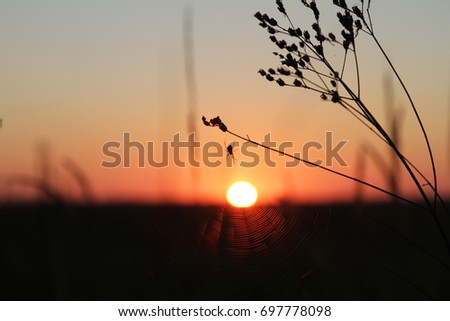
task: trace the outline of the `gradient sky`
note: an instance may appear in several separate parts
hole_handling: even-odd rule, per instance
[[[109,141],[122,141],[123,132],[130,132],[132,139],[144,143],[170,141],[176,133],[187,139],[187,98],[183,49],[183,14],[186,7],[192,7],[198,110],[197,136],[200,141],[232,142],[234,138],[215,129],[203,127],[199,118],[203,114],[208,117],[220,116],[231,130],[261,142],[269,131],[275,141],[292,141],[297,152],[307,141],[325,142],[325,132],[332,131],[335,140],[349,140],[342,153],[349,166],[342,168],[334,164],[333,168],[354,175],[361,144],[372,144],[387,160],[389,156],[385,147],[374,139],[370,133],[336,105],[320,101],[318,95],[300,89],[282,88],[261,78],[257,73],[259,68],[278,67],[278,60],[270,53],[276,49],[253,15],[256,11],[266,12],[283,22],[273,0],[222,1],[82,0],[78,1],[42,0],[38,1],[0,1],[0,117],[4,120],[0,132],[0,184],[17,174],[39,175],[39,147],[48,146],[52,180],[57,187],[77,198],[79,194],[75,180],[61,165],[64,159],[73,159],[89,178],[96,201],[185,202],[222,202],[227,188],[235,180],[248,180],[255,184],[264,200],[289,199],[302,202],[327,202],[354,199],[355,184],[319,170],[301,165],[288,170],[280,166],[269,168],[263,165],[250,169],[220,167],[215,169],[176,168],[173,163],[165,169],[137,168],[135,161],[130,168],[104,169],[100,165],[106,158],[102,153],[102,145]],[[448,152],[449,139],[450,61],[449,19],[450,5],[449,1],[373,0],[372,15],[377,34],[409,88],[427,127],[436,159],[442,189],[448,195],[450,190]],[[383,84],[389,69],[371,42],[361,39],[360,51],[364,99],[381,119],[385,120]],[[425,146],[404,96],[395,85],[394,106],[405,108],[405,119],[402,125],[402,149],[426,174],[430,174]],[[283,1],[299,26],[310,25],[310,12],[297,1]],[[385,178],[370,160],[366,168],[366,179],[385,187]],[[317,1],[323,15],[333,18],[336,10],[330,1]],[[415,195],[406,174],[402,173],[402,194]],[[2,196],[19,196],[27,191],[21,187],[3,189]],[[284,158],[273,155],[278,165],[284,164]],[[331,28],[338,26],[335,20],[325,22]],[[381,196],[365,190],[370,198]],[[237,152],[237,162],[244,158]]]

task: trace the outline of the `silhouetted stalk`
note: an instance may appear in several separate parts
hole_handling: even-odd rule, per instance
[[[375,35],[371,18],[369,9],[370,7],[370,0],[367,11],[369,22],[368,22],[362,17],[363,22],[369,31],[369,34],[372,38],[381,52],[400,84],[407,97],[413,111],[420,127],[425,140],[431,164],[432,168],[433,178],[433,185],[427,180],[434,193],[433,208],[434,216],[436,209],[436,205],[438,198],[443,203],[441,198],[438,192],[437,173],[431,146],[427,133],[417,109],[411,96],[408,90],[401,77],[398,73],[395,67],[376,36]]]
[[[346,90],[352,97],[357,105],[368,115],[370,121],[375,127],[388,144],[399,158],[402,163],[414,182],[418,189],[427,206],[431,210],[435,209],[433,208],[426,194],[416,176],[403,156],[403,155],[398,149],[396,145],[392,140],[390,136],[384,129],[374,116],[370,112],[363,102],[356,96],[342,79],[340,82]],[[450,252],[450,244],[448,244],[449,250]]]
[[[285,152],[265,145],[257,142],[249,138],[236,133],[229,130],[219,117],[214,118],[209,121],[208,122],[204,116],[202,117],[203,123],[207,126],[213,127],[218,126],[223,132],[227,132],[235,137],[255,145],[279,154],[302,162],[311,166],[319,168],[337,175],[354,181],[372,188],[388,195],[396,198],[424,210],[428,209],[415,202],[393,193],[380,187],[357,178],[337,171],[304,159]]]
[[[431,205],[427,197],[423,194],[428,206],[430,207],[430,211],[440,233],[445,241],[447,248],[450,253],[450,244],[443,227],[438,218],[436,211],[436,206],[438,198],[443,203],[446,210],[448,210],[438,192],[437,173],[431,146],[427,133],[417,109],[411,96],[407,88],[398,72],[376,36],[374,32],[369,10],[368,7],[367,12],[369,19],[369,25],[362,16],[362,20],[368,29],[370,35],[387,62],[400,84],[407,97],[422,132],[422,134],[425,140],[431,164],[433,176],[433,184],[429,184],[434,193],[433,204]],[[400,159],[402,163],[407,165],[409,164],[400,153]],[[414,176],[408,165],[407,171]],[[423,189],[419,189],[422,195]]]
[[[295,156],[291,154],[285,152],[262,144],[252,140],[250,138],[246,138],[240,135],[229,130],[227,130],[228,133],[247,142],[248,142],[269,150],[302,162],[309,165],[320,168],[327,171],[337,175],[345,178],[350,179],[359,183],[367,186],[394,197],[413,205],[421,209],[425,209],[424,207],[414,202],[402,197],[399,195],[390,192],[384,189],[362,180],[326,167],[304,159]]]
[[[436,208],[438,190],[437,185],[437,174],[434,159],[430,142],[427,133],[420,116],[410,94],[404,83],[402,79],[383,48],[374,34],[372,29],[371,35],[377,46],[385,58],[388,64],[392,70],[400,84],[408,99],[417,120],[422,132],[423,136],[425,140],[430,160],[432,168],[433,178],[434,201],[432,206],[433,210]]]
[[[336,77],[339,82],[344,88],[350,96],[354,102],[358,105],[365,115],[370,123],[374,126],[385,140],[388,145],[392,148],[401,161],[416,185],[422,197],[430,210],[434,209],[420,183],[417,179],[403,155],[398,149],[396,145],[392,140],[390,136],[384,129],[381,125],[365,105],[360,98],[359,95],[355,94],[352,90],[341,77]],[[328,69],[332,72],[334,72],[333,68],[325,58],[323,58],[323,62]],[[450,252],[450,244],[446,241],[448,247]]]
[[[331,32],[326,35],[322,30],[319,18],[320,12],[314,0],[301,0],[301,3],[312,11],[315,20],[310,29],[301,29],[294,26],[281,0],[275,0],[278,11],[284,15],[291,27],[287,28],[281,26],[274,18],[258,12],[254,15],[259,21],[260,26],[267,30],[270,35],[270,40],[280,48],[284,53],[273,53],[280,58],[281,66],[276,69],[271,68],[267,70],[260,69],[259,73],[269,81],[274,81],[280,86],[288,86],[302,88],[319,93],[322,100],[330,100],[334,103],[338,104],[348,111],[378,137],[389,146],[409,175],[425,203],[425,208],[430,212],[442,238],[450,253],[450,244],[444,229],[437,215],[437,204],[438,200],[446,207],[438,191],[437,184],[437,176],[433,154],[427,133],[412,98],[403,81],[374,33],[370,9],[371,1],[362,0],[360,4],[348,7],[345,0],[333,0],[333,4],[340,8],[337,13],[337,17],[342,27],[340,34],[343,37],[341,41]],[[399,82],[408,99],[425,140],[433,174],[432,183],[402,154],[397,144],[361,99],[361,88],[360,69],[356,47],[356,38],[361,33],[365,34],[372,38]],[[353,52],[356,75],[357,90],[353,91],[344,78],[344,74],[347,63],[348,51]],[[334,67],[327,57],[327,51],[329,47],[323,47],[327,43],[341,46],[344,51],[342,65]],[[429,185],[434,194],[433,200],[428,197],[424,187]],[[294,38],[299,42],[289,43],[283,38],[277,38],[277,35]],[[399,196],[396,191],[389,191],[376,187],[389,195]],[[286,83],[283,79],[294,76],[293,83]],[[339,91],[340,86],[349,97],[344,97]],[[368,186],[372,185],[352,177],[352,179]],[[320,82],[310,80],[311,76],[318,78]],[[419,177],[423,178],[427,184],[423,184],[419,181]],[[326,82],[330,81],[330,87]]]
[[[183,42],[184,54],[185,74],[185,78],[187,101],[187,128],[189,134],[194,133],[198,135],[196,123],[197,113],[198,108],[197,105],[197,87],[195,73],[195,58],[194,47],[193,24],[193,13],[191,7],[186,7],[184,12],[183,23]],[[191,189],[193,192],[191,197],[195,199],[198,194],[197,189],[200,182],[200,172],[196,171],[193,166],[191,169]],[[189,153],[196,156],[197,152],[193,142],[190,142],[188,147],[189,149]]]
[[[93,196],[91,184],[89,178],[79,166],[76,162],[69,158],[67,158],[63,161],[62,165],[71,175],[78,185],[82,194],[84,200],[87,204],[91,204],[93,200]]]

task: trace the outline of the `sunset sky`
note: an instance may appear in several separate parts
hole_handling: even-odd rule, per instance
[[[277,67],[279,63],[272,52],[278,50],[253,16],[256,11],[266,12],[285,24],[273,0],[219,1],[86,0],[74,1],[63,0],[19,1],[0,1],[0,118],[4,120],[0,132],[0,184],[4,185],[14,175],[39,175],[39,149],[47,145],[53,185],[77,199],[80,194],[76,181],[62,166],[65,159],[73,160],[90,180],[94,199],[99,202],[119,201],[197,203],[224,202],[226,189],[235,181],[246,180],[256,185],[262,201],[273,202],[284,199],[299,202],[351,201],[355,198],[356,183],[301,164],[293,168],[285,169],[286,158],[271,155],[277,165],[272,168],[264,164],[251,168],[239,168],[239,162],[248,159],[235,148],[236,165],[227,169],[224,145],[238,140],[216,129],[202,126],[201,115],[211,118],[219,115],[232,131],[261,142],[268,132],[276,142],[291,141],[295,147],[287,152],[301,152],[303,144],[313,141],[325,144],[326,132],[333,132],[333,142],[348,141],[340,153],[349,166],[343,167],[334,162],[332,169],[356,175],[361,146],[370,144],[389,162],[390,156],[386,147],[346,112],[330,102],[321,101],[318,94],[295,88],[282,88],[263,79],[257,72],[261,68]],[[448,36],[450,1],[372,0],[372,18],[377,35],[410,90],[428,131],[435,156],[442,193],[450,197],[449,135],[450,117],[450,41]],[[188,140],[188,105],[183,40],[183,19],[186,8],[192,9],[197,111],[196,137],[202,146],[208,142],[220,143],[223,165],[217,168],[180,168],[174,165],[172,150],[167,168],[139,167],[134,148],[130,167],[103,168],[101,162],[110,159],[101,152],[106,142],[123,142],[124,133],[130,133],[131,140],[143,143],[154,142],[156,158],[161,157],[161,141],[172,141],[177,132],[182,140]],[[404,109],[404,121],[401,125],[401,150],[430,177],[431,172],[424,142],[405,97],[373,43],[363,36],[359,39],[363,99],[386,126],[384,83],[389,78],[395,84],[394,107]],[[311,13],[298,1],[283,1],[295,23],[302,28],[310,27]],[[340,31],[332,1],[317,0],[321,14],[334,20],[324,22],[338,35]],[[367,160],[364,179],[381,186],[386,186],[386,179],[372,160]],[[0,197],[19,197],[31,192],[26,187],[1,188]],[[401,193],[411,198],[417,195],[405,172],[401,172]],[[367,198],[387,199],[382,195],[364,189]],[[325,157],[323,151],[310,155],[315,158]],[[180,155],[187,161],[186,152]],[[360,1],[346,1],[352,5]]]

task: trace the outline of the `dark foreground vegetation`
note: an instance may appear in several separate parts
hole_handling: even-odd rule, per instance
[[[247,210],[225,207],[128,206],[123,205],[96,207],[66,206],[0,206],[0,300],[169,300],[187,299],[200,300],[260,299],[275,300],[316,300],[367,299],[450,300],[450,257],[428,213],[403,205],[267,206],[261,205]]]

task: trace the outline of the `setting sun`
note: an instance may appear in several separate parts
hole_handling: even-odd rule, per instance
[[[233,184],[228,188],[226,196],[229,203],[235,207],[249,207],[255,204],[257,197],[257,191],[255,187],[251,184],[244,181],[240,181]]]

